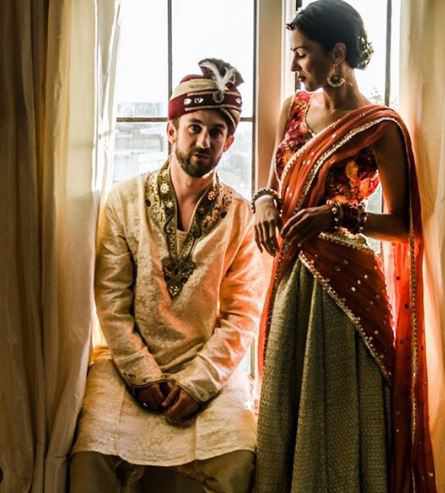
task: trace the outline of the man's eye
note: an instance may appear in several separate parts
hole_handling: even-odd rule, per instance
[[[189,128],[189,129],[191,132],[192,133],[198,133],[202,130],[201,129],[199,125],[191,125]]]
[[[210,135],[212,138],[216,138],[221,136],[222,134],[222,130],[220,129],[213,129],[210,131]]]

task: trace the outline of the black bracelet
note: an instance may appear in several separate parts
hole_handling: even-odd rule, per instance
[[[255,202],[261,197],[266,195],[271,196],[274,200],[276,205],[280,210],[281,208],[282,202],[279,195],[277,191],[271,188],[261,188],[254,194],[251,200],[251,209],[254,214],[256,211]]]

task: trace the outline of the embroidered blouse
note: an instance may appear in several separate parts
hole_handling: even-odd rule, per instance
[[[342,202],[348,202],[356,205],[364,201],[375,191],[379,184],[379,176],[376,162],[371,149],[368,148],[358,154],[357,159],[344,161],[330,171],[326,187],[326,198]],[[304,91],[299,91],[295,95],[289,111],[289,117],[286,125],[284,137],[277,149],[275,159],[276,174],[279,180],[287,163],[294,153],[314,135],[307,123],[306,116],[310,105],[311,93]]]

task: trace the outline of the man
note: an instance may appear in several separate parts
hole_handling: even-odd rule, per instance
[[[236,87],[242,80],[237,71],[221,60],[205,60],[199,63],[204,75],[186,76],[176,89],[169,102],[168,138],[172,148],[171,157],[161,170],[126,182],[113,189],[107,201],[100,230],[96,274],[96,299],[99,318],[109,347],[91,368],[70,469],[71,493],[113,493],[128,487],[141,488],[139,478],[148,470],[171,468],[199,481],[204,492],[247,493],[252,486],[255,442],[255,420],[252,412],[248,376],[239,366],[253,339],[259,318],[263,283],[261,264],[255,243],[248,203],[229,187],[220,182],[215,171],[221,157],[232,145],[241,110],[241,96]],[[146,491],[157,492],[153,486]]]

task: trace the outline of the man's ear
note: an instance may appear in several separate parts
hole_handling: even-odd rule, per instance
[[[228,150],[232,145],[235,139],[233,134],[229,134],[226,139],[224,146],[224,152]]]
[[[172,145],[176,142],[177,130],[173,122],[172,121],[168,121],[167,126],[167,134],[169,143]]]

